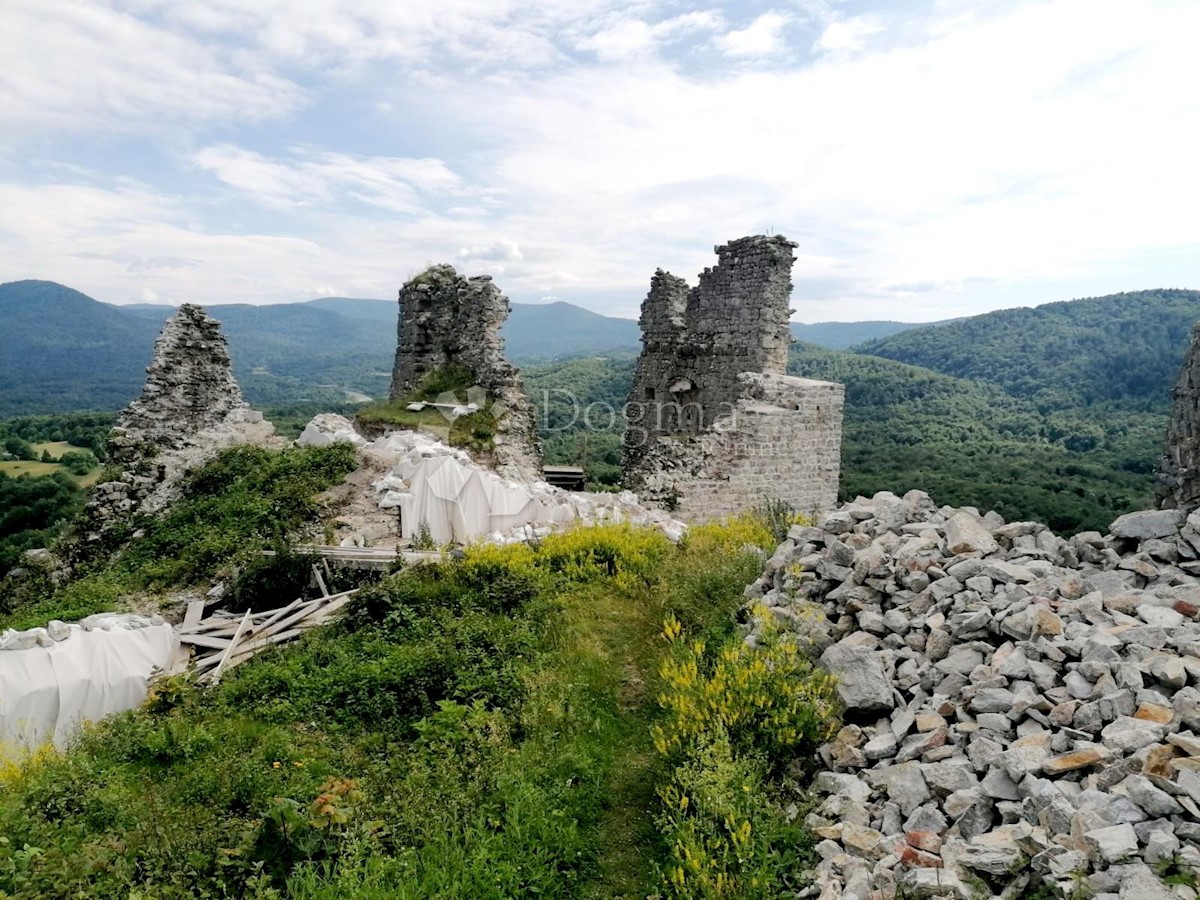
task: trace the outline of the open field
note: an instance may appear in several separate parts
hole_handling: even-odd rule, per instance
[[[10,460],[0,462],[0,472],[11,477],[18,477],[22,475],[43,476],[66,470],[56,462]],[[48,451],[51,457],[58,460],[64,454],[71,451],[89,452],[85,448],[76,446],[64,441],[38,443],[31,445],[38,454]],[[87,488],[95,484],[99,477],[102,468],[98,467],[83,476],[69,475],[80,487]]]
[[[58,441],[54,442],[45,442],[32,444],[33,448],[39,455],[48,451],[51,457],[58,459],[66,453],[75,450],[89,452],[84,448],[73,445],[66,441]]]
[[[0,461],[0,472],[13,477],[24,475],[42,476],[51,474],[57,471],[64,471],[59,464],[19,460]]]

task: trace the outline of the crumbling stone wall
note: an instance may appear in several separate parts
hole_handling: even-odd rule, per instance
[[[501,474],[526,481],[541,478],[540,456],[533,408],[524,392],[518,369],[506,359],[500,329],[510,312],[510,302],[488,276],[463,277],[450,264],[435,265],[404,284],[399,295],[398,343],[390,392],[391,400],[399,400],[418,388],[429,373],[452,366],[469,371],[476,383],[490,394],[496,414],[494,449],[495,465]]]
[[[624,450],[624,482],[647,499],[674,507],[684,519],[696,520],[734,513],[767,499],[785,500],[801,511],[825,510],[837,501],[844,388],[840,385],[786,376],[794,243],[782,237],[750,236],[716,247],[718,265],[703,271],[697,287],[658,269],[642,309],[643,345],[629,399]]]
[[[282,445],[271,424],[247,405],[233,373],[226,340],[217,322],[196,305],[184,304],[171,316],[157,340],[143,391],[119,416],[106,444],[110,465],[119,467],[119,476],[96,486],[82,516],[60,547],[68,563],[76,563],[106,551],[137,514],[156,514],[178,496],[184,476],[227,447],[244,443]]]
[[[1192,329],[1189,345],[1173,391],[1173,403],[1156,485],[1156,500],[1159,508],[1176,508],[1190,512],[1200,507],[1200,323]]]
[[[146,370],[147,378],[141,394],[120,414],[107,442],[109,458],[117,464],[136,461],[150,454],[181,447],[197,432],[220,424],[235,414],[250,409],[233,374],[226,340],[217,321],[206,314],[202,307],[184,303],[167,321],[156,343],[152,361]]]

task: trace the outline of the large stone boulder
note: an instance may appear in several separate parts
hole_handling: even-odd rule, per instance
[[[821,662],[837,680],[837,692],[847,711],[852,713],[891,710],[895,704],[891,685],[879,656],[871,648],[842,641],[826,649],[821,657]]]

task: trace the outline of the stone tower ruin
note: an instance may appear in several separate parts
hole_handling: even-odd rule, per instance
[[[219,323],[197,305],[183,304],[167,321],[155,344],[153,359],[147,369],[147,379],[141,394],[120,415],[108,439],[108,454],[116,463],[131,462],[146,455],[182,447],[191,435],[229,420],[249,417],[261,421],[261,414],[252,414],[233,375],[227,344]]]
[[[71,565],[113,550],[112,537],[137,516],[156,514],[179,496],[185,476],[226,448],[240,444],[283,445],[261,413],[250,409],[233,374],[227,343],[218,323],[199,306],[185,303],[169,318],[156,342],[143,391],[118,417],[105,445],[110,463],[120,470],[117,478],[96,485],[84,512],[63,544],[64,556]]]
[[[1200,507],[1200,322],[1192,328],[1188,347],[1172,393],[1173,404],[1155,487],[1157,507],[1162,508],[1176,508],[1188,513]]]
[[[698,520],[737,512],[767,500],[781,500],[804,512],[826,509],[836,503],[840,465],[841,430],[844,390],[842,385],[786,376],[794,243],[780,236],[748,236],[715,248],[719,263],[703,272],[696,287],[660,269],[655,273],[641,312],[642,346],[628,403],[623,459],[625,483],[645,498],[676,508],[684,519]]]
[[[525,394],[518,369],[506,359],[500,329],[510,313],[510,302],[488,276],[463,277],[449,264],[435,265],[402,285],[399,295],[398,343],[389,397],[396,402],[419,388],[428,374],[451,367],[465,370],[477,385],[486,390],[496,414],[494,445],[495,468],[503,475],[527,481],[542,478],[534,410]]]

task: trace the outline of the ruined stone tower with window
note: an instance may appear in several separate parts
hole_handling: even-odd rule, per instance
[[[837,501],[844,389],[841,385],[786,376],[794,243],[780,236],[749,236],[715,248],[719,263],[701,274],[697,288],[660,269],[655,274],[641,312],[643,350],[638,361],[627,409],[628,422],[624,447],[624,482],[646,498],[677,509],[684,518],[696,520],[734,513],[767,500],[781,500],[804,512],[828,508]]]

